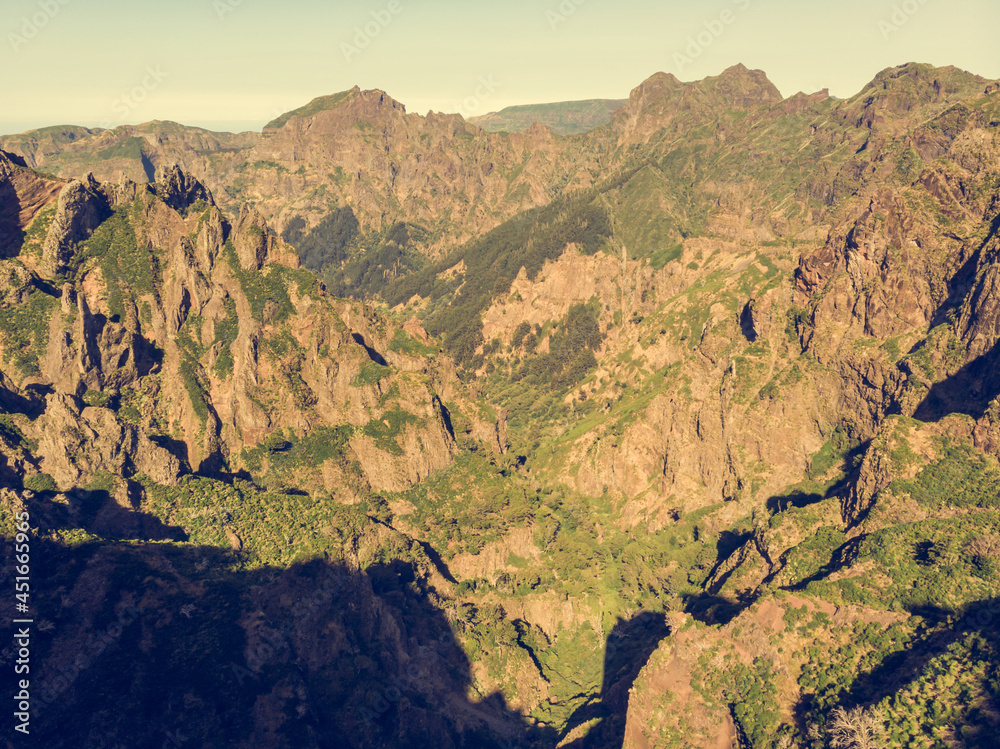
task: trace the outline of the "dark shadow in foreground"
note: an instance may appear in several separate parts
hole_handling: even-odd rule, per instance
[[[32,746],[83,749],[118,746],[158,749],[164,746],[263,749],[395,748],[486,749],[493,747],[552,747],[558,742],[554,730],[535,726],[507,705],[499,693],[473,700],[472,666],[453,634],[453,626],[429,580],[410,563],[399,561],[358,569],[356,562],[316,559],[284,568],[245,568],[236,552],[219,548],[151,541],[180,535],[177,530],[134,511],[137,520],[127,525],[132,542],[96,540],[84,536],[71,543],[56,542],[43,531],[31,538],[31,605],[34,621],[31,643]],[[74,519],[104,531],[122,517],[97,522],[113,503],[94,492],[74,511],[47,494],[24,496],[34,524]],[[16,694],[11,649],[0,655],[0,690]],[[0,539],[4,560],[13,557],[12,539]],[[9,623],[14,615],[12,599],[1,613]]]

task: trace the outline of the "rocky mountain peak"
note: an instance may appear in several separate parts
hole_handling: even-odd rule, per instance
[[[549,127],[542,123],[536,122],[531,124],[525,134],[534,141],[551,141],[555,132]]]
[[[709,77],[703,81],[719,95],[725,97],[730,103],[730,107],[751,108],[756,106],[777,104],[783,98],[778,90],[762,70],[750,70],[741,63],[727,69],[715,78]]]
[[[790,114],[795,113],[809,108],[814,105],[827,101],[830,97],[828,88],[809,94],[802,92],[798,92],[783,101],[778,105],[783,113]]]
[[[953,66],[937,67],[928,64],[911,62],[883,70],[856,96],[844,102],[839,108],[842,117],[858,126],[873,129],[882,126],[890,126],[893,132],[900,132],[907,127],[940,112],[942,108],[981,95],[988,80]]]
[[[675,92],[685,85],[672,74],[661,72],[657,72],[644,81],[630,92],[629,99],[629,106],[635,106],[662,98]]]
[[[25,160],[21,157],[0,149],[0,178],[8,176],[16,166],[25,167],[26,165]]]
[[[912,84],[929,84],[933,86],[934,81],[938,81],[943,85],[953,89],[964,88],[974,90],[980,87],[988,79],[953,66],[938,67],[925,63],[909,62],[904,64],[887,68],[876,74],[869,86],[875,88],[890,88],[894,82],[908,82]]]
[[[734,109],[748,109],[767,108],[782,101],[782,95],[762,71],[748,69],[741,64],[724,70],[720,75],[689,83],[683,83],[671,74],[659,73],[652,76],[633,90],[626,105],[613,116],[612,124],[624,142],[644,142],[655,132],[665,128],[681,131],[689,127],[697,127],[708,119],[715,119]]]
[[[285,113],[265,125],[263,129],[263,135],[274,135],[290,122],[297,120],[310,121],[318,115],[339,110],[349,110],[349,116],[355,116],[362,112],[370,112],[387,105],[405,112],[405,108],[381,90],[371,90],[363,91],[357,85],[348,90],[329,95],[318,97],[303,106]]]
[[[159,179],[153,187],[155,194],[159,197],[169,206],[175,210],[182,212],[196,202],[200,200],[210,205],[215,205],[211,191],[196,178],[185,172],[176,164],[172,164],[164,169]]]

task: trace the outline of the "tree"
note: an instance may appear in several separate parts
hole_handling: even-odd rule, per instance
[[[835,749],[882,749],[885,745],[885,728],[877,709],[856,707],[848,711],[841,707],[837,707],[832,711],[828,730],[831,746]]]

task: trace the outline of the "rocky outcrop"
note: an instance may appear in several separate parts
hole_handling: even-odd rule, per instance
[[[506,454],[510,448],[507,423],[509,414],[507,409],[497,409],[497,419],[491,422],[483,419],[478,419],[473,421],[472,437],[476,440],[485,444],[498,455]]]
[[[109,208],[95,181],[91,177],[86,183],[75,180],[64,187],[59,196],[57,209],[43,248],[43,266],[46,272],[56,276],[66,270],[76,250],[77,244],[87,239],[99,225],[109,215]]]
[[[81,371],[87,373],[86,383],[95,390],[119,392],[153,370],[156,363],[157,354],[149,345],[147,339],[139,333],[139,323],[136,305],[130,301],[126,306],[126,318],[118,323],[112,322],[101,316],[95,316],[90,310],[85,293],[81,292],[75,295],[78,310],[76,332],[81,343],[79,364]]]
[[[1000,242],[994,229],[993,236],[985,243],[980,253],[979,269],[975,277],[974,285],[965,300],[958,323],[958,329],[962,338],[968,345],[968,360],[972,361],[990,353],[1000,340]]]
[[[215,205],[211,192],[196,178],[184,171],[176,164],[172,164],[164,170],[159,179],[153,187],[154,192],[170,207],[179,212],[184,212],[193,204],[199,200],[209,205]]]
[[[977,423],[973,432],[973,440],[976,447],[985,453],[991,455],[1000,460],[1000,397],[990,403],[985,413]]]
[[[8,180],[15,171],[18,166],[24,166],[23,159],[13,154],[8,153],[0,149],[0,180]]]
[[[131,204],[143,193],[150,191],[150,186],[146,184],[139,184],[127,178],[123,177],[116,183],[109,182],[101,183],[100,188],[112,209],[117,209]]]
[[[232,232],[232,238],[241,267],[245,270],[259,270],[269,263],[274,262],[293,267],[298,267],[298,257],[295,251],[278,238],[270,228],[262,215],[256,209],[244,205],[241,209],[239,218]]]
[[[47,398],[44,413],[27,430],[28,436],[38,441],[36,453],[40,469],[51,476],[61,490],[66,491],[85,483],[100,471],[126,477],[141,473],[164,485],[175,485],[182,471],[179,461],[166,450],[152,442],[144,433],[123,422],[110,409],[85,407],[73,396],[54,393]]]
[[[53,476],[61,489],[70,490],[103,471],[127,479],[138,472],[161,484],[175,483],[181,470],[214,474],[244,465],[242,455],[276,430],[289,430],[303,437],[318,427],[342,429],[348,437],[330,465],[311,467],[328,478],[315,485],[312,471],[279,479],[297,486],[338,488],[335,482],[360,471],[358,485],[401,491],[449,464],[456,449],[446,410],[435,392],[434,375],[413,356],[404,378],[364,343],[365,337],[383,350],[394,333],[372,309],[357,320],[365,334],[352,337],[339,314],[351,308],[333,303],[316,280],[298,269],[296,252],[276,236],[258,211],[246,208],[232,228],[197,181],[174,168],[152,190],[124,180],[117,185],[75,182],[63,190],[46,244],[47,267],[69,267],[78,244],[93,233],[112,205],[119,209],[112,241],[126,272],[97,258],[84,258],[71,281],[56,289],[17,259],[3,261],[0,300],[3,310],[26,304],[38,294],[51,297],[47,330],[32,334],[32,353],[38,354],[37,373],[23,381],[51,393],[32,429],[40,470]],[[205,199],[207,210],[186,217],[184,207]],[[128,421],[114,414],[127,403]],[[270,470],[269,460],[255,470]],[[236,257],[226,253],[230,240]]]
[[[264,266],[268,258],[269,252],[274,245],[275,239],[266,229],[266,225],[264,219],[256,209],[245,206],[240,210],[240,215],[233,232],[233,240],[241,267],[245,270],[259,270]]]
[[[40,280],[38,276],[18,260],[0,261],[0,308],[7,309],[24,303],[35,290]]]
[[[670,735],[675,724],[683,720],[684,746],[701,749],[721,749],[739,746],[738,732],[729,711],[713,705],[692,688],[692,681],[696,678],[698,654],[703,650],[718,643],[719,636],[704,636],[692,631],[678,632],[687,617],[681,614],[670,617],[674,633],[664,640],[645,663],[628,696],[628,704],[623,746],[629,749],[649,749],[662,741],[664,735]],[[657,720],[652,716],[667,693],[676,707],[664,719]]]

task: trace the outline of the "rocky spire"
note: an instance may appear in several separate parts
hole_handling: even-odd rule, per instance
[[[211,205],[216,205],[209,189],[202,184],[198,179],[185,172],[175,163],[164,169],[159,179],[154,186],[154,192],[170,207],[180,212],[184,211],[195,202],[201,200]]]
[[[65,271],[76,249],[77,244],[89,238],[93,232],[111,212],[102,193],[97,190],[92,178],[88,178],[88,185],[76,179],[64,187],[59,196],[56,213],[43,247],[43,267],[46,273],[57,275]]]

